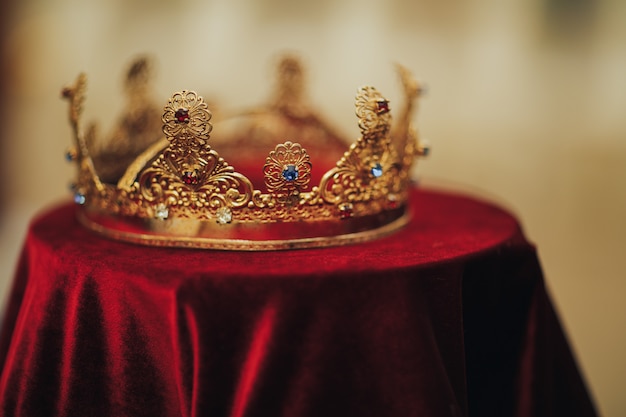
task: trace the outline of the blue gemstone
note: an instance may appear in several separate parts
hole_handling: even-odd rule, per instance
[[[65,158],[67,162],[71,162],[74,161],[74,155],[71,151],[67,151],[65,155]]]
[[[371,169],[371,174],[376,178],[378,178],[382,176],[383,174],[383,169],[380,163],[376,163]]]
[[[298,177],[298,171],[295,165],[287,165],[285,169],[282,171],[282,175],[285,180],[288,181],[295,181]]]
[[[85,204],[86,200],[86,199],[85,195],[77,192],[77,193],[74,194],[74,202],[77,204],[81,205]]]

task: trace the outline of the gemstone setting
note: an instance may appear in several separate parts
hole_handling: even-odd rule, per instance
[[[187,171],[183,172],[182,177],[183,182],[188,185],[194,185],[198,184],[199,180],[198,178],[197,171],[193,170],[195,171]]]
[[[188,109],[184,108],[179,108],[174,114],[176,122],[179,123],[188,123],[189,121],[189,113]]]
[[[381,164],[379,163],[377,163],[373,165],[370,171],[373,177],[378,178],[382,176],[383,174],[383,169]]]
[[[67,150],[65,154],[65,158],[67,162],[72,162],[76,160],[77,158],[77,153],[75,148],[71,148]]]
[[[392,209],[396,209],[398,206],[398,196],[395,194],[389,194],[387,197],[387,203],[389,208]]]
[[[79,205],[84,205],[86,201],[86,196],[83,194],[79,192],[75,192],[74,197],[74,202]]]
[[[217,223],[222,224],[227,224],[232,222],[232,211],[227,207],[220,207],[216,212],[216,219]]]
[[[290,182],[294,181],[299,178],[298,177],[299,175],[298,170],[296,166],[292,164],[288,164],[283,170],[281,175],[285,180]]]
[[[169,211],[168,207],[164,204],[163,203],[159,203],[154,209],[154,215],[155,219],[162,220],[166,220],[169,216]]]
[[[345,203],[339,206],[339,218],[343,220],[351,218],[353,215],[353,205],[350,203]]]
[[[390,101],[384,100],[381,100],[377,101],[377,109],[376,111],[379,115],[387,113],[390,111],[389,102]]]

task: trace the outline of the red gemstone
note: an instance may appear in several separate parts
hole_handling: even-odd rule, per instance
[[[339,211],[339,215],[341,219],[347,219],[353,216],[353,210],[351,206],[352,205],[347,205],[345,206],[340,207]]]
[[[177,122],[180,123],[187,123],[189,119],[189,114],[188,110],[184,108],[179,108],[175,113],[175,117]]]
[[[193,185],[198,183],[198,178],[196,173],[194,172],[187,171],[183,173],[182,178],[182,179],[184,183],[189,185]]]
[[[389,102],[386,100],[381,100],[377,102],[377,114],[384,114],[388,112],[389,112]]]

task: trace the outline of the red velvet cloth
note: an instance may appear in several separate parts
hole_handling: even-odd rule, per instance
[[[274,416],[278,417],[453,416],[594,416],[595,412],[544,287],[535,249],[525,240],[516,219],[501,209],[466,197],[434,191],[416,191],[412,193],[413,219],[407,228],[387,238],[355,246],[280,252],[243,253],[142,247],[100,238],[76,224],[73,205],[58,206],[36,219],[31,226],[20,261],[2,331],[0,358],[4,366],[0,381],[0,409],[3,416]]]

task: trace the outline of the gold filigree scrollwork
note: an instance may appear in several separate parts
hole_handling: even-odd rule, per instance
[[[176,94],[167,102],[162,119],[164,124],[163,131],[170,143],[160,154],[150,167],[141,174],[138,181],[138,186],[144,199],[149,202],[162,204],[172,209],[174,214],[183,217],[208,218],[212,212],[222,218],[231,218],[230,208],[238,208],[246,206],[253,196],[253,186],[249,179],[239,173],[214,151],[207,143],[211,129],[210,121],[211,115],[204,100],[193,92],[184,91]],[[225,212],[222,208],[228,208],[228,216],[224,216]]]
[[[274,150],[269,153],[263,168],[266,186],[269,193],[282,197],[287,197],[296,195],[307,188],[311,179],[311,166],[310,157],[305,149],[298,143],[293,143],[289,141],[277,145]]]
[[[170,144],[163,154],[165,164],[163,168],[175,175],[189,188],[197,190],[206,183],[212,172],[218,167],[220,159],[218,154],[210,148],[207,142],[212,126],[210,122],[211,114],[202,98],[194,92],[185,91],[173,94],[165,107],[162,119],[163,123],[163,130]]]
[[[327,203],[334,204],[351,200],[350,195],[354,195],[357,190],[358,181],[354,170],[347,167],[335,167],[324,175],[319,185],[320,197]]]
[[[378,197],[386,182],[394,180],[390,175],[395,169],[395,151],[392,149],[388,135],[390,124],[389,103],[374,87],[363,87],[358,90],[356,98],[356,111],[362,135],[350,148],[348,152],[338,161],[337,166],[324,175],[320,184],[320,195],[324,201],[334,204],[367,201]]]
[[[391,118],[390,112],[389,101],[384,98],[374,87],[366,86],[359,89],[356,98],[356,114],[359,119],[359,126],[362,133],[363,139],[367,141],[385,138],[389,131]]]
[[[182,217],[209,218],[211,212],[215,212],[223,207],[237,208],[246,206],[252,197],[253,185],[246,177],[237,172],[222,159],[217,157],[217,163],[212,166],[212,170],[200,186],[196,188],[185,183],[162,167],[164,160],[160,158],[151,168],[143,172],[139,180],[139,187],[143,198],[147,201],[153,203],[162,203],[169,207],[174,209],[174,213]],[[183,209],[176,211],[176,207]]]
[[[212,126],[210,122],[212,115],[202,97],[198,96],[194,91],[183,91],[174,94],[169,100],[166,106],[162,118],[163,124],[163,132],[171,143],[175,143],[181,141],[192,141],[197,146],[205,145],[208,141]]]
[[[225,206],[236,208],[244,207],[250,202],[253,192],[253,186],[249,179],[243,175],[237,172],[222,159],[220,159],[220,163],[212,172],[207,181],[198,191],[203,194],[209,203],[210,207],[216,209]]]
[[[137,187],[141,193],[141,197],[148,202],[158,202],[163,203],[167,206],[174,206],[178,204],[180,200],[180,193],[183,189],[178,186],[181,182],[175,176],[158,167],[157,160],[152,167],[144,171],[139,178],[137,183]]]

